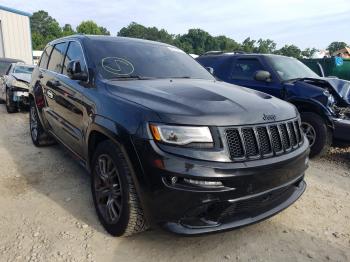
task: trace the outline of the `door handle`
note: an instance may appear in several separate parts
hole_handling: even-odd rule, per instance
[[[54,99],[54,94],[51,90],[47,90],[46,93],[48,98],[53,99]]]
[[[46,85],[50,87],[57,87],[61,85],[60,81],[56,80],[51,80],[47,81]]]

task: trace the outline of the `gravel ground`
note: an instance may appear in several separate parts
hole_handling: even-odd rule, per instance
[[[350,261],[350,149],[335,149],[325,158],[312,161],[306,175],[308,187],[306,192],[297,203],[275,217],[260,223],[234,231],[198,237],[185,238],[173,235],[158,229],[148,231],[132,237],[124,238],[114,238],[109,236],[99,224],[94,210],[90,192],[89,178],[87,174],[70,156],[62,147],[58,146],[36,149],[32,144],[28,130],[28,118],[27,113],[7,114],[4,105],[0,105],[0,164],[1,168],[0,181],[0,261],[159,261]]]

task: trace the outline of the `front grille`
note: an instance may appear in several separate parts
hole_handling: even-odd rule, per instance
[[[273,124],[261,125],[245,127],[234,127],[225,129],[225,134],[229,152],[232,160],[253,159],[270,157],[271,156],[288,152],[297,148],[302,144],[302,134],[300,130],[300,125],[298,120],[294,120]]]
[[[257,141],[255,136],[253,128],[245,128],[243,129],[242,129],[244,141],[244,143],[246,151],[246,155],[251,157],[259,154]]]

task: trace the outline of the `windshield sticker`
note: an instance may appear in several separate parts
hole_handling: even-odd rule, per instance
[[[172,51],[182,53],[186,53],[180,49],[173,47],[167,47],[168,49]]]
[[[126,76],[132,74],[134,71],[134,67],[132,63],[125,59],[117,57],[107,57],[102,59],[102,68],[108,72],[119,76]]]

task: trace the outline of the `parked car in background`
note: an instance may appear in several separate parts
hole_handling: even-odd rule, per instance
[[[11,63],[5,74],[0,77],[0,97],[6,104],[6,108],[8,113],[13,113],[18,111],[18,109],[28,107],[29,103],[28,96],[29,88],[29,84],[31,80],[32,70],[33,72],[34,66],[32,65],[26,65],[22,63]]]
[[[322,78],[302,63],[296,59],[288,57],[276,55],[251,54],[219,53],[200,56],[197,60],[205,67],[210,67],[216,77],[224,81],[264,92],[292,103],[296,106],[301,114],[302,126],[303,130],[310,141],[311,149],[310,156],[322,155],[327,152],[333,141],[333,139],[348,143],[350,140],[350,82],[334,78]]]
[[[12,63],[16,63],[19,62],[24,63],[24,61],[18,59],[6,58],[0,58],[0,77],[6,74],[9,68]]]
[[[296,201],[305,190],[304,173],[308,165],[309,143],[300,130],[299,113],[293,105],[259,92],[217,81],[214,77],[182,50],[166,44],[137,39],[116,37],[79,35],[58,39],[48,44],[33,74],[30,97],[30,131],[33,142],[37,147],[47,143],[51,137],[60,142],[90,171],[92,194],[96,210],[101,223],[110,234],[117,236],[128,235],[145,230],[148,226],[161,225],[170,231],[182,234],[198,234],[226,230],[257,222],[278,213]]]

